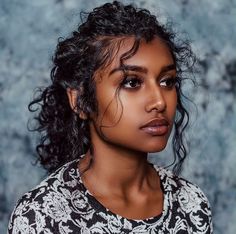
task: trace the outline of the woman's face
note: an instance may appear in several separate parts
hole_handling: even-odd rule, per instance
[[[96,135],[98,139],[107,143],[128,149],[143,152],[157,152],[163,150],[167,143],[171,130],[176,112],[177,98],[175,83],[176,83],[176,68],[171,54],[167,46],[160,39],[155,38],[149,43],[142,41],[138,50],[135,55],[123,62],[126,69],[126,73],[122,72],[120,65],[120,56],[132,48],[134,42],[134,38],[127,38],[121,46],[113,61],[107,67],[96,72],[95,76],[96,90],[96,95],[98,103],[98,115],[94,115],[90,124],[91,135],[92,139]]]

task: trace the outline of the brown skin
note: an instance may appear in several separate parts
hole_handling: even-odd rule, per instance
[[[160,152],[165,148],[170,134],[176,110],[177,100],[176,90],[174,85],[169,85],[168,81],[175,80],[176,72],[172,56],[167,46],[160,39],[155,38],[149,43],[142,41],[136,55],[124,61],[125,65],[130,65],[145,68],[141,70],[128,71],[128,81],[124,82],[119,92],[119,101],[116,95],[117,88],[121,85],[124,75],[120,70],[110,73],[114,68],[118,68],[120,64],[120,56],[131,48],[133,44],[133,38],[127,38],[120,48],[115,58],[109,66],[104,69],[101,69],[95,73],[96,91],[98,103],[98,115],[94,114],[91,118],[90,125],[91,139],[94,149],[92,166],[82,176],[83,183],[99,202],[113,212],[127,218],[134,219],[143,219],[155,216],[161,213],[163,208],[163,193],[160,186],[160,179],[154,168],[147,162],[147,152]],[[161,136],[149,134],[143,131],[140,127],[155,118],[164,118],[168,120],[169,124],[167,133]],[[88,164],[91,156],[89,151],[78,165],[81,172]],[[68,95],[72,108],[76,103],[76,98],[78,94],[72,90],[68,90]],[[87,118],[84,114],[80,113],[81,118]]]

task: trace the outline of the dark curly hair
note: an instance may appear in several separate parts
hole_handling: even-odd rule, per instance
[[[91,13],[81,13],[81,18],[82,22],[76,31],[73,32],[71,36],[66,39],[59,39],[54,58],[53,59],[54,66],[51,71],[51,85],[40,91],[40,93],[29,105],[29,110],[33,112],[37,111],[36,121],[38,125],[33,129],[41,133],[41,141],[36,147],[40,162],[50,173],[67,162],[77,158],[91,148],[90,134],[88,124],[88,120],[81,119],[78,114],[71,109],[67,95],[67,88],[79,90],[84,90],[77,99],[77,108],[87,114],[97,112],[96,91],[93,76],[96,71],[110,63],[115,55],[123,38],[134,37],[134,44],[131,50],[123,54],[120,59],[121,65],[125,59],[127,59],[133,56],[139,48],[140,41],[144,40],[148,43],[156,36],[162,39],[170,49],[177,69],[177,112],[174,125],[174,134],[172,140],[174,156],[174,172],[177,173],[181,170],[182,165],[187,153],[185,143],[183,139],[183,133],[189,121],[189,115],[183,104],[182,82],[186,79],[184,74],[192,71],[194,60],[194,56],[189,45],[188,41],[177,40],[176,35],[173,31],[170,26],[165,26],[158,22],[156,17],[147,10],[137,8],[132,5],[124,5],[116,0],[112,3],[108,3],[96,8]],[[34,105],[38,105],[38,108],[33,108]]]

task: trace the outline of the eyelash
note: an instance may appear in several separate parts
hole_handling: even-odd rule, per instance
[[[129,82],[134,82],[139,83],[138,87],[140,87],[143,82],[144,81],[140,78],[136,76],[126,76],[123,80],[121,84],[122,87],[128,89],[133,89],[137,88],[137,86],[135,87],[126,87],[127,84],[129,84]]]
[[[143,82],[143,79],[136,76],[126,76],[123,80],[121,84],[121,88],[122,87],[126,89],[136,89],[140,87]],[[174,77],[167,77],[160,80],[160,85],[160,86],[166,89],[173,89],[171,88],[175,87],[176,83],[177,83],[177,79]],[[133,84],[129,82],[135,82],[136,85],[138,82],[138,86],[132,87],[132,85],[129,87],[127,87],[127,84]],[[161,85],[164,81],[166,83],[165,85]],[[169,85],[168,83],[169,81]]]
[[[169,89],[171,89],[175,87],[177,82],[177,79],[174,77],[166,77],[168,78],[163,78],[160,82],[160,83],[165,82],[166,82],[166,85],[162,87]],[[170,82],[169,84],[167,83]]]

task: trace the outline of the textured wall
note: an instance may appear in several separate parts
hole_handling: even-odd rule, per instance
[[[192,105],[194,115],[192,119],[192,127],[189,133],[191,151],[183,175],[200,186],[208,196],[212,206],[214,221],[215,233],[236,234],[236,228],[236,133],[236,104],[235,100],[236,92],[236,0],[197,0],[167,0],[163,1],[151,0],[146,1],[136,0],[136,5],[146,7],[160,16],[163,22],[170,16],[180,31],[186,31],[193,42],[193,47],[199,58],[199,69],[201,73],[195,75],[201,85],[194,93],[191,86],[187,91],[198,107],[198,113]],[[79,13],[81,9],[90,9],[106,1],[64,0],[0,0],[0,137],[0,233],[5,233],[9,215],[16,201],[21,195],[39,182],[44,175],[44,171],[37,166],[33,165],[35,153],[34,149],[36,138],[34,134],[27,132],[26,124],[29,117],[27,105],[32,98],[34,87],[46,84],[49,77],[50,61],[58,37],[67,35],[76,25],[79,20]],[[167,164],[172,160],[162,153],[159,157],[155,156],[151,159]],[[132,1],[123,1],[127,3]]]

